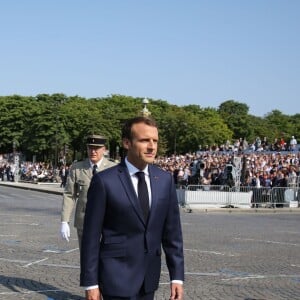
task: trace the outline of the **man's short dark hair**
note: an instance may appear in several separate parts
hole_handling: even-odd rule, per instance
[[[132,127],[134,124],[143,123],[150,126],[158,128],[157,127],[157,125],[154,119],[147,117],[142,116],[139,116],[126,120],[123,126],[122,131],[122,139],[125,139],[132,140],[132,130],[131,132]]]

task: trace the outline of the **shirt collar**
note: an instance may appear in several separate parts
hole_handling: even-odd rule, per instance
[[[136,174],[134,173],[141,171],[145,173],[145,175],[148,175],[149,177],[148,165],[142,170],[141,170],[137,168],[132,164],[128,161],[127,156],[125,159],[125,163],[130,175],[131,176]]]
[[[103,160],[103,156],[101,159],[102,160],[100,160],[96,163],[97,167],[98,168],[99,168]],[[92,167],[96,164],[94,163],[92,163],[91,160],[89,160],[91,168],[94,168]]]

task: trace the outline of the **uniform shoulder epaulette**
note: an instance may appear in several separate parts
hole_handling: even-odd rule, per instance
[[[72,163],[72,167],[75,168],[77,168],[75,167],[83,161],[81,160],[74,160]]]

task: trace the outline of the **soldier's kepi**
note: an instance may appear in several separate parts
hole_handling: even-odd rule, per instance
[[[98,146],[100,147],[105,146],[106,142],[106,139],[103,137],[99,135],[92,135],[87,137],[87,145],[90,146]]]

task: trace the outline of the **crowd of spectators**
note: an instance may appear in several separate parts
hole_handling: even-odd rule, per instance
[[[238,185],[241,186],[264,187],[283,187],[294,184],[299,184],[300,168],[300,152],[292,137],[291,142],[287,143],[282,140],[282,146],[275,150],[265,145],[268,145],[265,138],[261,141],[257,138],[254,144],[248,145],[241,139],[226,148],[214,145],[211,147],[204,147],[204,149],[195,153],[188,153],[184,155],[173,155],[170,157],[157,157],[155,163],[165,170],[171,172],[178,187],[184,187],[190,184],[211,185],[227,185],[232,186],[237,184],[234,180],[233,171],[235,167],[235,158],[240,158],[240,162],[239,171],[240,173]]]
[[[22,162],[20,166],[20,180],[26,181],[41,182],[56,182],[56,172],[53,168],[51,164],[43,162],[31,163],[33,162]]]
[[[155,163],[165,170],[172,173],[176,184],[180,185],[197,184],[208,185],[229,184],[223,180],[229,180],[225,176],[227,172],[226,167],[233,165],[234,157],[240,157],[242,162],[241,179],[241,185],[248,186],[270,186],[275,183],[275,178],[278,186],[279,179],[288,178],[294,178],[300,175],[299,158],[299,152],[286,154],[278,152],[270,153],[261,153],[255,152],[251,153],[211,152],[198,152],[197,154],[175,155],[168,157],[158,157]]]
[[[210,146],[206,145],[200,150],[213,152],[216,151],[254,151],[258,152],[271,151],[279,152],[280,151],[297,151],[297,142],[296,137],[292,136],[288,141],[283,137],[279,138],[275,138],[274,142],[270,142],[266,137],[261,138],[257,137],[250,143],[244,138],[237,139],[231,143],[228,139],[225,144],[219,145],[214,144]]]
[[[30,162],[22,162],[20,165],[18,170],[16,170],[16,166],[12,163],[6,162],[2,162],[0,165],[0,180],[5,181],[15,181],[16,174],[18,171],[19,180],[33,182],[58,182],[56,174],[57,174],[58,170],[54,170],[50,164],[41,162],[36,163]]]
[[[56,168],[53,167],[52,164],[43,162],[37,162],[35,163],[27,161],[20,164],[19,170],[17,170],[14,164],[6,161],[4,162],[0,162],[0,181],[15,181],[16,174],[18,171],[19,180],[23,181],[32,182],[56,182],[61,183],[61,187],[65,187],[67,177],[69,172],[69,166],[65,165],[62,165]]]

